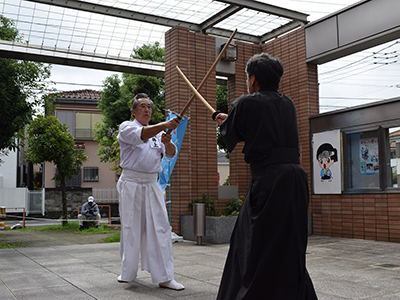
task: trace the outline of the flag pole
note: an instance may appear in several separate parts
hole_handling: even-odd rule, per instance
[[[171,175],[170,166],[170,160],[168,160],[168,171],[169,175],[168,186],[169,202],[168,200],[169,212],[169,223],[171,227],[171,188],[170,179]]]

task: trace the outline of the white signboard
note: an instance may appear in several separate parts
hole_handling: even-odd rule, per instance
[[[313,134],[313,155],[312,159],[313,163],[313,172],[314,176],[313,180],[314,184],[314,194],[341,194],[342,190],[341,177],[341,157],[340,130],[334,130]]]

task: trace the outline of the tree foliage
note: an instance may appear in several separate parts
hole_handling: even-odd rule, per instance
[[[160,62],[164,62],[165,60],[165,49],[161,47],[160,46],[159,42],[155,42],[154,44],[146,44],[140,47],[139,46],[134,49],[134,53],[131,57],[141,59]]]
[[[131,101],[136,94],[143,92],[149,95],[154,103],[154,107],[150,124],[155,124],[164,121],[165,117],[164,106],[165,108],[164,79],[155,77],[123,73],[122,80],[116,75],[109,76],[103,82],[103,89],[101,98],[98,102],[98,107],[104,116],[101,124],[97,124],[95,131],[95,140],[99,142],[99,149],[97,154],[102,162],[119,162],[119,144],[116,138],[119,126],[124,121],[131,119]],[[162,62],[164,61],[164,50],[157,41],[155,44],[144,45],[140,47],[135,48],[133,57],[143,59]]]
[[[87,160],[87,156],[82,151],[74,150],[75,141],[73,137],[68,131],[68,126],[60,123],[55,116],[44,116],[40,115],[30,123],[27,129],[27,140],[28,148],[25,154],[26,161],[36,164],[46,162],[50,162],[54,164],[58,171],[52,179],[59,181],[62,193],[62,219],[68,220],[66,192],[66,179],[70,179],[78,173],[83,162]]]
[[[15,25],[13,21],[7,18],[2,15],[0,15],[0,39],[4,40],[20,42],[22,41],[22,37],[20,36],[19,35],[18,31],[15,27]]]
[[[225,85],[217,85],[217,91],[216,102],[217,110],[219,110],[224,113],[228,113],[228,93],[227,86]],[[219,149],[225,151],[227,154],[227,158],[229,154],[228,154],[226,145],[218,129],[217,136],[217,145]]]
[[[46,90],[48,83],[44,81],[50,77],[50,66],[39,63],[4,58],[0,58],[0,103],[1,109],[0,128],[2,128],[2,133],[0,136],[0,151],[7,149],[16,149],[16,138],[21,137],[24,128],[31,120],[36,111],[34,110],[43,102],[39,95]],[[0,15],[0,39],[9,41],[22,42],[23,38],[19,34],[15,26],[14,22]]]

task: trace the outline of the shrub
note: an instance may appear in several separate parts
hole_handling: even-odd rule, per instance
[[[209,216],[215,216],[217,215],[217,211],[215,205],[215,201],[214,199],[210,199],[208,195],[206,193],[202,193],[202,197],[201,199],[197,198],[192,200],[189,204],[190,207],[193,214],[193,204],[196,203],[204,203],[205,205],[206,215]]]
[[[234,197],[229,203],[226,210],[227,212],[227,216],[234,216],[238,215],[241,208],[243,204],[244,198],[244,196],[239,196],[241,197]]]
[[[206,215],[209,216],[236,216],[238,215],[243,203],[245,197],[244,196],[236,197],[232,198],[232,199],[227,206],[226,210],[226,214],[223,213],[217,210],[215,205],[215,201],[214,199],[210,199],[208,195],[204,192],[201,199],[197,198],[192,200],[189,204],[189,205],[191,209],[191,213],[193,214],[193,204],[196,203],[204,203],[205,205]]]
[[[225,181],[222,185],[223,186],[230,186],[230,175],[228,175]]]

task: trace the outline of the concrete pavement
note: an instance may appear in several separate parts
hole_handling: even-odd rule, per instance
[[[118,283],[116,279],[120,271],[119,243],[100,243],[86,239],[86,244],[83,235],[76,234],[76,239],[66,239],[61,233],[58,238],[64,240],[64,244],[57,243],[57,238],[53,236],[44,247],[34,243],[35,247],[25,247],[10,249],[0,249],[0,299],[4,300],[89,299],[113,300],[118,299],[144,299],[148,300],[163,299],[200,300],[215,299],[229,245],[198,245],[194,242],[188,241],[173,244],[175,263],[175,279],[185,285],[187,289],[178,292],[160,288],[151,282],[150,274],[145,271],[139,271],[137,280],[132,283]],[[378,300],[389,300],[400,299],[400,244],[340,238],[310,236],[307,254],[307,266],[319,298],[325,300],[361,299]],[[3,230],[0,234],[2,240],[5,235]],[[15,230],[6,232],[14,234]],[[31,239],[35,238],[32,233]],[[268,295],[266,290],[266,300]]]

